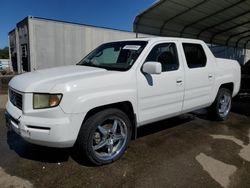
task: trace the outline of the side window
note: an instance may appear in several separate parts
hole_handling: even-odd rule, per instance
[[[155,46],[151,51],[146,59],[146,61],[151,61],[160,62],[162,65],[162,72],[177,70],[179,67],[177,52],[176,45],[173,43],[163,43]]]
[[[186,59],[187,64],[189,68],[194,68],[205,67],[206,65],[207,60],[203,47],[199,44],[183,43],[183,47]]]

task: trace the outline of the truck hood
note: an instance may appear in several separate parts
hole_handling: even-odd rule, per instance
[[[26,73],[19,75],[16,76],[10,81],[9,86],[12,88],[22,92],[50,92],[52,88],[56,85],[65,81],[66,80],[72,80],[80,78],[78,77],[93,76],[107,74],[109,71],[99,68],[83,66],[72,65],[70,66],[66,66],[34,71],[35,72]]]

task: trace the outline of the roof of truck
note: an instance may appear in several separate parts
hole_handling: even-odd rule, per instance
[[[115,41],[143,41],[154,42],[167,41],[165,40],[174,41],[189,42],[195,42],[200,43],[204,41],[197,39],[182,38],[174,37],[148,37],[146,38],[133,38],[129,39],[117,40]]]

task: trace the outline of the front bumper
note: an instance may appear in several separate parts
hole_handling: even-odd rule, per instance
[[[60,107],[56,107],[51,113],[50,111],[50,116],[43,116],[41,115],[43,112],[47,114],[46,110],[43,110],[38,117],[37,115],[33,116],[32,114],[26,115],[20,110],[13,105],[10,101],[7,102],[5,115],[7,127],[13,130],[18,134],[24,139],[29,142],[34,144],[52,147],[64,148],[65,147],[72,147],[76,140],[85,114],[66,114],[62,111]]]
[[[6,126],[8,130],[13,130],[15,126],[15,125],[19,124],[19,121],[15,119],[6,111],[5,112],[5,116]]]

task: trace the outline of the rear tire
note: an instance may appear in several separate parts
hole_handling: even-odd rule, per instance
[[[225,120],[227,118],[231,108],[232,96],[232,94],[230,90],[225,88],[220,88],[218,92],[215,100],[211,106],[209,108],[209,113],[212,119],[216,120],[221,121]]]
[[[108,109],[98,112],[90,117],[82,124],[76,143],[76,150],[79,154],[82,160],[86,159],[92,163],[96,165],[101,165],[110,163],[118,159],[122,156],[126,149],[131,138],[131,123],[127,115],[121,110],[112,108],[113,109]]]

